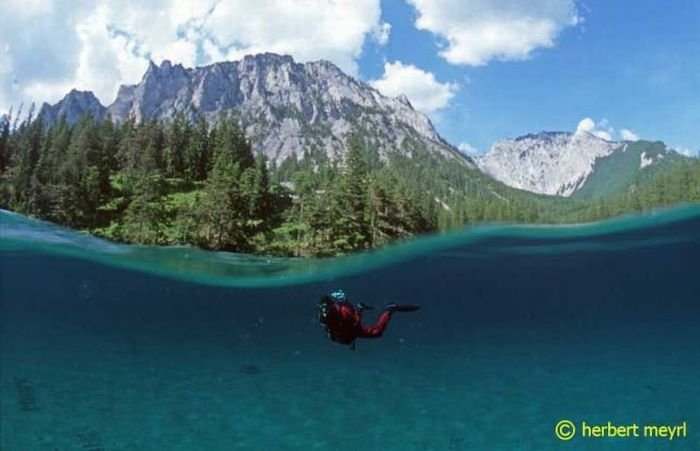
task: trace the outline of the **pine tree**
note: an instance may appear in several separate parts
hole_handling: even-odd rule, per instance
[[[119,147],[119,140],[118,131],[110,119],[105,119],[102,122],[99,132],[101,144],[101,151],[98,164],[99,180],[100,204],[104,204],[110,199],[112,195],[111,174],[115,172],[118,168],[117,156]]]
[[[4,173],[6,169],[9,164],[9,153],[8,144],[10,133],[10,116],[1,116],[0,119],[0,174]]]
[[[128,174],[136,169],[139,165],[139,160],[141,147],[138,142],[137,135],[139,132],[139,128],[132,117],[122,124],[118,132],[119,143],[116,158],[117,166]]]
[[[254,167],[255,163],[255,159],[249,142],[245,137],[234,116],[230,116],[221,120],[215,132],[215,141],[214,158],[217,162],[219,158],[223,158],[225,163],[236,163],[243,170]]]
[[[245,251],[249,249],[249,231],[247,222],[248,204],[241,190],[240,180],[242,172],[238,163],[231,161],[230,156],[225,152],[219,152],[211,172],[206,182],[198,208],[199,222],[203,225],[204,229],[200,235],[200,244],[212,249],[235,251]]]
[[[32,108],[27,119],[19,127],[17,143],[16,160],[13,165],[13,169],[9,175],[10,195],[9,204],[12,209],[23,213],[32,214],[28,207],[28,201],[27,194],[31,191],[32,178],[40,157],[42,144],[43,134],[42,132],[43,126],[41,119],[33,120],[32,114],[33,108]]]
[[[391,201],[386,191],[376,179],[372,179],[369,186],[368,216],[369,240],[370,247],[375,247],[387,242],[393,231],[389,214],[391,210]]]
[[[270,179],[267,167],[267,160],[265,156],[261,154],[256,158],[256,162],[253,174],[252,188],[249,203],[249,214],[253,217],[263,221],[269,218],[271,214],[270,183]]]
[[[135,176],[133,188],[133,197],[125,212],[122,235],[130,241],[147,244],[161,244],[165,241],[164,230],[167,224],[167,212],[162,199],[165,189],[165,181],[161,171],[150,172],[141,168]]]
[[[199,116],[194,127],[191,131],[191,135],[188,144],[185,155],[186,179],[191,180],[201,181],[205,180],[210,169],[211,151],[209,130],[209,126],[204,116]]]
[[[359,138],[354,134],[348,140],[348,150],[346,156],[346,165],[341,182],[342,186],[337,195],[342,199],[341,217],[337,218],[339,229],[348,235],[346,239],[353,248],[362,248],[367,243],[369,234],[365,215],[367,204],[368,182],[368,170]]]
[[[313,179],[313,175],[307,171],[303,171],[299,170],[293,174],[291,178],[297,198],[293,205],[292,211],[290,215],[290,221],[293,225],[291,232],[294,237],[294,256],[301,256],[302,250],[306,245],[302,244],[306,241],[307,235],[311,231],[310,219],[313,214],[313,198],[316,188],[316,184]]]
[[[188,121],[182,113],[178,113],[170,124],[167,132],[165,149],[164,153],[165,159],[166,176],[174,178],[191,178],[190,173],[186,174],[187,162],[186,154],[189,147],[191,129]]]

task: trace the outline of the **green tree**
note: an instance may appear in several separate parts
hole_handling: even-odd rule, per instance
[[[187,180],[191,180],[202,181],[206,179],[210,166],[211,153],[210,148],[210,143],[209,126],[206,120],[203,116],[199,116],[196,121],[195,125],[191,131],[191,135],[187,147],[185,157],[185,172]]]
[[[129,241],[147,244],[163,244],[165,239],[164,231],[167,225],[167,212],[162,197],[165,191],[165,179],[160,171],[153,171],[139,170],[133,182],[133,197],[125,212],[121,235]]]
[[[199,236],[199,241],[203,246],[211,249],[235,251],[244,251],[249,250],[249,243],[250,233],[247,214],[249,206],[247,200],[242,192],[239,181],[242,173],[239,163],[231,161],[230,156],[222,152],[217,155],[217,159],[207,180],[198,206],[199,222],[204,227]]]
[[[169,126],[166,138],[166,143],[164,152],[166,173],[167,177],[182,178],[187,178],[188,182],[192,177],[191,171],[187,170],[189,162],[187,156],[191,132],[191,127],[188,121],[182,113],[178,113]]]
[[[9,158],[8,145],[10,133],[10,120],[9,116],[1,116],[0,119],[0,174],[4,173],[6,168],[9,164]]]
[[[214,146],[214,158],[217,162],[220,158],[225,164],[236,163],[243,170],[254,167],[255,163],[255,159],[249,142],[245,137],[234,116],[232,115],[222,119],[215,131]]]
[[[339,217],[334,218],[340,232],[346,234],[344,237],[352,248],[362,248],[368,243],[368,226],[365,216],[367,205],[368,183],[368,170],[359,136],[353,135],[348,140],[348,150],[346,156],[346,165],[341,182],[341,188],[336,194],[336,199],[340,199],[341,208]]]

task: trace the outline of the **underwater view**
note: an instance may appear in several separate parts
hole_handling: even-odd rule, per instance
[[[700,207],[692,205],[590,224],[562,226],[483,226],[414,240],[378,250],[335,259],[281,259],[199,251],[192,248],[118,245],[3,210],[0,249],[1,393],[0,414],[1,450],[265,450],[330,449],[334,450],[593,449],[700,449],[700,297]],[[319,297],[340,288],[354,301],[382,307],[387,302],[419,304],[419,312],[396,313],[381,339],[358,340],[355,351],[327,339],[315,313]],[[674,437],[586,438],[579,433],[564,444],[554,431],[561,420],[594,425],[684,425]],[[363,315],[369,323],[378,315],[371,310]]]
[[[532,451],[563,450],[700,451],[700,18],[700,1],[574,0],[169,0],[134,1],[0,0],[0,451]]]

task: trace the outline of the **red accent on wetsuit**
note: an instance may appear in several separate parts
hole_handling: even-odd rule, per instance
[[[375,325],[371,326],[365,325],[361,325],[361,333],[360,337],[365,338],[374,338],[381,337],[391,318],[391,312],[385,310],[380,316]]]
[[[348,303],[341,303],[332,305],[335,314],[329,315],[331,319],[327,321],[326,326],[332,338],[342,343],[349,344],[353,342],[356,338],[376,338],[381,337],[391,318],[391,312],[387,311],[383,312],[376,323],[370,326],[361,324],[362,316],[360,311]]]

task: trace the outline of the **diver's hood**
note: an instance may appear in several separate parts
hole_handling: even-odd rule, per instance
[[[335,301],[338,302],[343,302],[347,301],[347,297],[344,291],[340,289],[330,293],[329,297]]]

